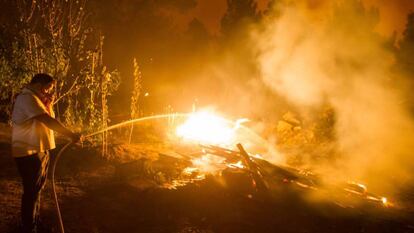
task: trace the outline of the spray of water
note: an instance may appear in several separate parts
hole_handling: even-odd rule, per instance
[[[270,143],[251,129],[241,124],[237,121],[233,121],[228,119],[223,118],[223,121],[233,127],[237,128],[239,137],[235,140],[242,140],[243,143],[251,144],[246,147],[260,148],[264,148],[259,152],[267,152],[272,154],[267,157],[271,158],[275,158],[276,151]],[[110,126],[106,128],[90,134],[85,135],[84,138],[92,137],[103,133],[112,130],[123,127],[153,120],[162,119],[166,119],[170,122],[174,124],[177,118],[186,119],[194,113],[172,113],[170,114],[163,114],[145,117],[138,118],[129,120]],[[276,156],[279,158],[281,156]]]
[[[140,122],[158,119],[173,119],[177,117],[188,117],[189,114],[187,113],[174,113],[172,114],[163,114],[145,117],[133,119],[126,121],[110,126],[106,128],[90,134],[83,136],[86,138],[101,134],[108,131],[122,127],[134,124]]]

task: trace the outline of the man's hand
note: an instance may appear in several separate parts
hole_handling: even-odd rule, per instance
[[[56,95],[52,93],[53,94],[46,93],[44,94],[43,95],[43,102],[48,109],[52,107],[55,101]]]
[[[82,136],[80,133],[72,133],[70,136],[70,138],[73,144],[74,143],[81,141],[83,137]]]

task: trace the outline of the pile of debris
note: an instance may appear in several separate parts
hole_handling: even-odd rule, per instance
[[[362,205],[377,208],[386,208],[394,206],[386,198],[369,192],[364,185],[354,182],[345,182],[338,184],[326,184],[321,177],[311,172],[285,166],[272,164],[258,155],[249,154],[241,144],[237,144],[238,151],[212,145],[200,144],[183,152],[170,151],[158,154],[157,158],[142,158],[119,164],[117,168],[117,174],[121,177],[128,179],[136,177],[151,177],[159,186],[170,189],[175,189],[193,183],[197,183],[209,178],[230,192],[250,198],[262,199],[277,198],[286,195],[292,195],[299,196],[304,199],[308,199],[317,196],[320,201],[331,202],[341,207],[350,208]]]

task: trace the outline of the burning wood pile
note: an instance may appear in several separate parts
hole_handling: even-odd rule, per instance
[[[374,207],[390,207],[393,205],[385,198],[369,192],[365,185],[354,182],[344,182],[340,184],[330,185],[326,184],[319,176],[308,171],[304,171],[286,166],[272,164],[265,160],[259,155],[254,155],[247,153],[241,144],[238,144],[239,151],[235,151],[212,145],[200,145],[201,151],[197,154],[191,155],[192,165],[183,169],[179,179],[173,180],[172,185],[166,187],[173,188],[205,179],[209,175],[231,192],[243,195],[249,198],[270,198],[295,192],[305,198],[314,195],[320,195],[324,197],[324,201],[330,201],[342,207],[354,207],[358,205],[368,205]]]
[[[261,155],[248,153],[243,145],[237,142],[236,149],[229,149],[234,142],[240,139],[239,130],[241,121],[231,124],[222,118],[204,112],[190,115],[185,122],[176,127],[176,133],[181,141],[176,143],[181,145],[185,143],[185,149],[178,149],[174,151],[159,153],[159,159],[155,161],[140,160],[122,165],[131,168],[125,173],[134,174],[130,172],[151,175],[161,185],[172,190],[189,184],[200,183],[207,179],[211,179],[229,192],[244,196],[253,199],[279,198],[285,195],[298,195],[305,200],[317,196],[321,200],[334,203],[342,207],[354,207],[361,204],[376,207],[389,207],[393,205],[384,197],[369,193],[364,185],[354,182],[344,182],[340,184],[328,184],[319,176],[311,172],[297,169],[287,166],[270,163]],[[249,141],[244,140],[248,145]]]

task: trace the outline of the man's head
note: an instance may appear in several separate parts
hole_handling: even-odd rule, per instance
[[[50,94],[52,91],[54,87],[56,81],[54,78],[47,74],[43,73],[39,73],[39,74],[34,75],[29,84],[32,87],[38,91],[43,94]]]

